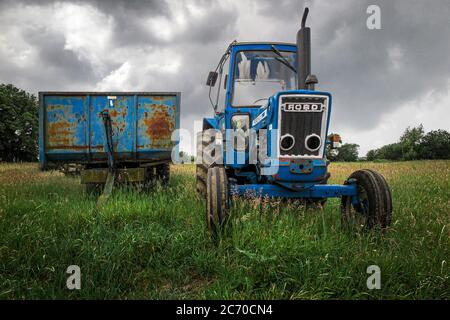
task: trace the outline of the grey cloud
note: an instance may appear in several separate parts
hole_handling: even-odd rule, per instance
[[[45,73],[50,73],[54,75],[68,75],[73,82],[89,82],[95,79],[93,70],[88,62],[83,61],[72,51],[64,49],[65,43],[64,37],[60,34],[50,33],[44,28],[37,27],[39,28],[28,29],[30,28],[25,29],[23,33],[24,38],[27,42],[38,50],[38,58],[42,66],[48,67],[40,70],[39,75],[40,76]]]
[[[368,129],[377,126],[382,116],[398,108],[401,104],[417,98],[432,90],[437,92],[447,90],[450,71],[449,42],[442,39],[450,34],[450,24],[448,20],[450,9],[447,1],[439,0],[431,2],[398,0],[394,1],[375,0],[334,2],[330,1],[306,1],[300,5],[295,1],[284,1],[277,7],[268,1],[261,3],[260,13],[279,20],[280,24],[292,21],[299,25],[301,9],[306,4],[310,6],[311,11],[308,24],[312,27],[312,70],[319,76],[319,88],[333,92],[335,105],[334,120],[344,126],[348,126],[359,129]],[[371,4],[379,5],[381,12],[382,30],[370,30],[366,28],[367,8]],[[398,54],[397,68],[393,64],[389,54],[390,50]],[[295,28],[290,30],[291,38],[294,39]],[[314,28],[319,21],[320,28]],[[294,25],[289,23],[290,29]]]

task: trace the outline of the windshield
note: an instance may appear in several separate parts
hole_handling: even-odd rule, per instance
[[[273,51],[239,51],[236,56],[236,60],[234,68],[234,73],[233,96],[232,105],[236,107],[249,106],[260,106],[265,104],[270,96],[280,91],[296,89],[297,76],[295,72],[287,66],[278,60],[276,60],[281,58]],[[281,54],[292,66],[296,66],[295,52],[283,52],[282,50]]]

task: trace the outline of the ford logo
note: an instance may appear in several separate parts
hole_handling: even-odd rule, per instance
[[[289,112],[322,112],[324,107],[323,108],[323,104],[317,103],[284,103],[286,104],[282,104],[281,109],[282,107],[282,111]]]

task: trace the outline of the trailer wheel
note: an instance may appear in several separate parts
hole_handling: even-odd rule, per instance
[[[391,193],[386,181],[382,175],[372,170],[365,169],[356,171],[350,175],[349,179],[355,179],[358,192],[358,203],[352,204],[352,196],[343,196],[341,202],[342,224],[348,228],[363,230],[367,230],[376,228],[385,229],[390,225],[392,213],[392,204]],[[348,184],[347,180],[344,184]]]
[[[85,190],[88,195],[92,195],[96,196],[100,195],[103,189],[104,185],[105,184],[95,183],[86,183],[85,186]]]
[[[162,185],[167,185],[169,181],[170,175],[170,164],[168,163],[163,163],[165,164],[158,165],[156,168],[156,175],[158,180],[160,180]]]
[[[206,221],[208,229],[212,236],[214,237],[223,230],[227,222],[229,214],[229,203],[228,182],[226,172],[223,167],[214,167],[208,169],[207,178],[206,214]]]

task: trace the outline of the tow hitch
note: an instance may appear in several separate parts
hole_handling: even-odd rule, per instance
[[[111,118],[109,114],[108,110],[103,110],[101,114],[104,126],[105,146],[105,150],[107,154],[108,158],[108,172],[103,192],[98,199],[97,206],[100,206],[106,202],[111,194],[114,184],[116,173],[116,168],[114,156],[114,149],[112,137],[112,125]]]

